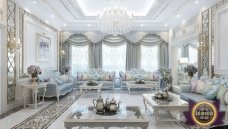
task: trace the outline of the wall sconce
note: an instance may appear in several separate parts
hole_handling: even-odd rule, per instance
[[[8,38],[8,47],[9,49],[11,54],[13,54],[15,51],[16,47],[16,43],[15,38]]]
[[[11,38],[9,39],[8,37],[8,47],[10,50],[10,52],[11,54],[15,52],[17,48],[18,50],[22,45],[20,40],[19,38],[17,43],[15,38]]]
[[[65,51],[63,50],[60,51],[60,56],[63,57],[66,55]]]

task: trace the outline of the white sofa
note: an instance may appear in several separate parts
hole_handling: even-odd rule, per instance
[[[120,80],[121,89],[127,88],[126,83],[127,82],[135,82],[137,78],[138,79],[142,79],[146,82],[156,82],[154,83],[160,86],[160,75],[158,71],[154,72],[149,72],[142,69],[138,69],[134,68],[129,71],[124,72],[120,71],[119,74],[119,78],[121,81]]]
[[[103,83],[102,88],[103,89],[111,89],[115,88],[115,82],[114,84],[116,76],[114,71],[112,72],[103,71],[102,69],[92,69],[87,72],[79,72],[77,73],[77,77],[75,78],[76,88],[77,88],[82,84],[89,81],[89,80],[93,80],[97,82],[101,82]]]

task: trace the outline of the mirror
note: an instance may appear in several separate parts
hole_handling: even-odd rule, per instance
[[[193,41],[185,43],[181,45],[178,45],[178,84],[181,84],[189,82],[190,79],[187,73],[185,73],[185,70],[184,70],[187,65],[192,65],[196,67],[197,69],[198,65],[198,47],[199,45],[197,40],[193,40]],[[198,73],[194,74],[194,78],[198,78],[197,74]]]

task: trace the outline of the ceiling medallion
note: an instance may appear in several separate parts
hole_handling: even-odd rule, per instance
[[[127,33],[133,29],[133,22],[132,22],[134,18],[133,13],[132,11],[128,11],[127,8],[121,7],[117,7],[116,4],[112,7],[110,7],[104,8],[103,12],[98,12],[98,24],[100,28],[100,31],[106,34],[112,35],[116,35],[120,34],[121,35]]]

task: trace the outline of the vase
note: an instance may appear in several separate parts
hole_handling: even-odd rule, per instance
[[[36,84],[37,82],[36,83],[37,78],[36,77],[32,77],[32,84]]]

